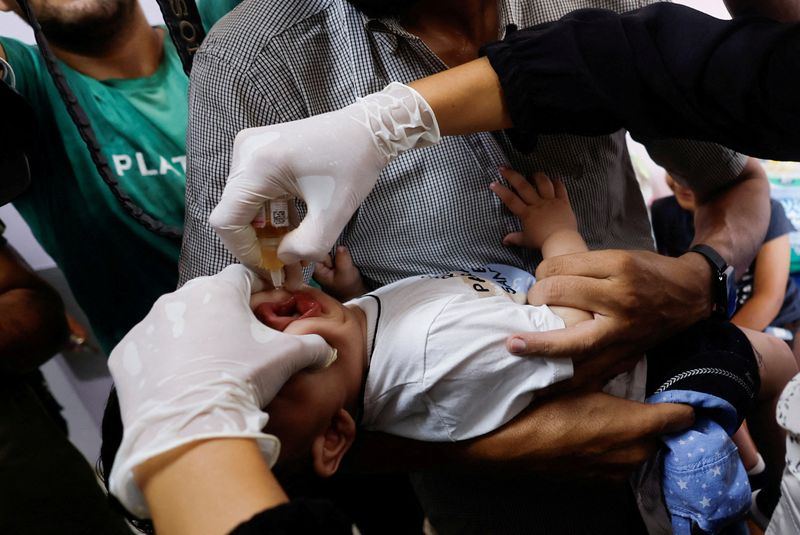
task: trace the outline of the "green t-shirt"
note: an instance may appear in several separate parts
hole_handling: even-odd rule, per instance
[[[32,183],[30,189],[14,203],[42,245],[60,267],[103,348],[108,351],[142,318],[161,294],[175,290],[180,244],[145,229],[126,213],[99,175],[55,87],[36,48],[1,36],[0,42],[16,75],[16,89],[26,98],[35,111],[37,121],[38,155],[31,160]],[[67,81],[90,120],[104,155],[123,190],[147,213],[169,225],[182,227],[184,215],[185,170],[185,141],[188,81],[168,33],[164,36],[164,58],[158,70],[147,78],[99,81],[60,64]],[[218,4],[210,14],[200,6],[206,22],[210,26],[221,12]],[[230,0],[229,7],[239,2]]]
[[[197,3],[200,16],[203,24],[207,31],[220,19],[238,5],[243,0],[210,0],[208,1],[198,1]]]

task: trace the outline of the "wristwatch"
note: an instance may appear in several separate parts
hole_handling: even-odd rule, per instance
[[[697,244],[690,248],[689,252],[694,252],[703,256],[712,268],[712,295],[714,307],[713,306],[711,317],[719,319],[728,319],[732,317],[736,307],[736,288],[734,270],[733,266],[728,265],[724,258],[713,248],[705,244]]]

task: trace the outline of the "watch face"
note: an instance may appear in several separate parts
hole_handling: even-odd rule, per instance
[[[733,316],[736,310],[737,301],[736,297],[736,284],[734,270],[733,266],[728,266],[724,272],[723,275],[727,293],[727,315],[729,319]]]

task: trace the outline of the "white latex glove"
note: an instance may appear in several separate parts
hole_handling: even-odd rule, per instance
[[[250,309],[250,296],[263,285],[257,276],[242,265],[231,265],[215,276],[194,279],[176,292],[162,296],[144,319],[129,332],[110,354],[109,365],[118,393],[124,430],[123,439],[110,474],[110,490],[134,515],[148,517],[148,509],[133,476],[133,469],[146,460],[193,441],[223,437],[255,438],[270,466],[277,458],[280,447],[277,437],[261,432],[269,417],[262,410],[294,373],[307,367],[329,365],[335,358],[335,351],[318,335],[294,336],[270,329],[257,320]]]
[[[300,198],[306,201],[308,213],[299,226],[283,238],[278,251],[279,258],[287,265],[303,260],[322,261],[353,214],[373,188],[382,169],[400,152],[437,143],[440,138],[438,125],[430,106],[415,90],[402,84],[392,83],[380,92],[369,95],[340,110],[293,122],[243,130],[237,135],[234,146],[230,173],[222,198],[208,219],[225,245],[243,264],[258,270],[261,256],[255,232],[250,224],[268,199]]]

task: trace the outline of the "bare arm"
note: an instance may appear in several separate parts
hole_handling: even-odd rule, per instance
[[[623,15],[601,10],[581,10],[557,22],[512,33],[503,41],[486,47],[488,56],[410,84],[432,104],[443,135],[507,128],[512,125],[530,134],[559,134],[600,135],[627,128],[637,140],[681,138],[715,141],[748,154],[777,159],[796,158],[800,130],[794,117],[795,87],[786,81],[797,69],[798,30],[794,26],[754,19],[723,21],[683,6],[659,3]],[[776,6],[797,6],[799,0],[737,0],[736,10],[755,5],[761,14],[773,14]],[[797,20],[797,7],[783,7],[780,18]],[[615,69],[608,69],[609,58],[616,58]],[[755,86],[750,81],[755,75],[761,82]],[[671,31],[680,26],[682,33]]]
[[[738,326],[760,331],[764,330],[779,313],[784,300],[790,267],[791,253],[788,234],[773,239],[763,245],[756,258],[752,295],[736,313],[731,321]]]
[[[288,498],[270,471],[255,441],[243,439],[220,439],[193,443],[185,447],[172,450],[142,464],[136,471],[136,478],[148,502],[154,523],[160,533],[167,535],[217,535],[228,533],[238,525],[263,510],[288,502]]]
[[[498,77],[487,58],[481,58],[459,66],[416,81],[409,84],[422,95],[435,112],[442,135],[459,135],[482,131],[493,131],[511,127],[511,121],[507,111],[503,93]],[[463,112],[470,109],[469,113]]]
[[[735,268],[737,273],[744,273],[761,246],[769,221],[770,210],[769,199],[769,186],[765,172],[757,160],[749,158],[736,183],[704,199],[700,198],[695,211],[695,234],[694,243],[704,243],[712,246]]]
[[[37,367],[56,353],[69,335],[62,302],[56,291],[29,270],[26,264],[9,245],[0,247],[0,371],[13,373],[28,371]]]
[[[536,403],[499,429],[478,438],[462,442],[442,443],[418,442],[379,433],[362,433],[353,450],[350,469],[381,472],[394,470],[437,469],[471,472],[486,470],[494,473],[551,475],[555,476],[625,478],[654,452],[660,435],[688,427],[694,421],[692,408],[675,404],[644,404],[599,393],[583,393],[550,398]]]

